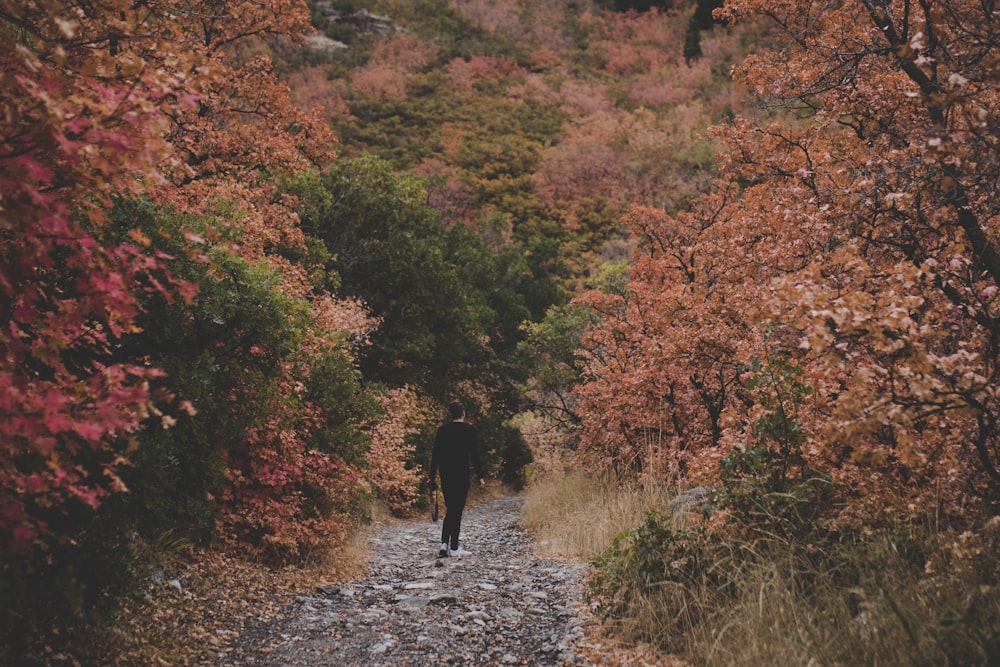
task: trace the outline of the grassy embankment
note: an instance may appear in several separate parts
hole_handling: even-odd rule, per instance
[[[661,486],[620,484],[569,474],[539,480],[528,488],[523,519],[545,553],[589,561],[595,565],[588,582],[588,600],[605,622],[603,629],[620,642],[653,645],[665,656],[674,655],[698,665],[1000,665],[1000,590],[997,585],[1000,521],[995,520],[975,539],[970,533],[955,535],[940,527],[900,528],[895,534],[798,542],[788,537],[743,539],[712,534],[696,516],[683,520],[664,511],[675,490]]]

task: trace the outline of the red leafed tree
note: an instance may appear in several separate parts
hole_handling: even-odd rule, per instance
[[[407,35],[398,34],[374,44],[372,57],[366,65],[354,71],[351,77],[351,86],[353,90],[364,95],[383,100],[403,100],[407,98],[407,77],[418,71],[436,56],[438,49],[436,45],[427,44]]]
[[[156,180],[154,166],[170,153],[162,134],[168,122],[156,100],[180,96],[176,76],[121,52],[119,21],[94,20],[83,8],[59,3],[3,2],[0,13],[4,34],[0,49],[3,112],[0,118],[0,318],[5,323],[0,338],[0,544],[6,549],[26,549],[43,526],[38,518],[29,518],[25,505],[57,507],[74,500],[93,506],[115,486],[115,468],[126,445],[115,451],[109,443],[123,440],[147,412],[150,398],[146,383],[156,372],[137,363],[113,363],[108,359],[116,338],[131,330],[141,289],[163,289],[153,278],[163,259],[146,255],[136,243],[105,247],[96,233],[111,195],[137,193]],[[101,16],[118,16],[129,4],[109,2],[91,9]],[[81,450],[109,450],[87,469],[78,464]]]
[[[273,80],[266,57],[241,58],[236,46],[256,38],[298,34],[309,27],[309,13],[301,2],[134,3],[123,0],[4,2],[0,3],[0,108],[0,321],[0,473],[0,544],[4,550],[26,550],[46,528],[46,515],[78,502],[95,507],[104,495],[122,488],[115,469],[129,459],[130,435],[140,421],[157,412],[148,384],[160,373],[140,359],[122,361],[114,355],[121,336],[134,333],[139,301],[148,292],[192,298],[190,287],[169,278],[168,257],[147,251],[148,239],[137,233],[129,243],[108,242],[106,211],[115,197],[143,196],[186,210],[202,210],[228,194],[247,210],[246,250],[252,254],[278,242],[295,244],[299,239],[288,202],[274,200],[263,176],[330,159],[331,135],[320,122],[289,104],[287,91]],[[305,282],[292,276],[289,286]]]
[[[603,58],[603,69],[615,76],[620,76],[653,71],[665,66],[676,66],[681,54],[674,46],[684,39],[678,24],[669,22],[661,11],[654,8],[646,12],[612,13],[589,17],[591,20],[598,19],[594,26],[595,32],[591,48]]]
[[[519,66],[515,60],[505,57],[480,56],[476,55],[466,60],[462,58],[455,58],[448,64],[449,84],[453,89],[466,91],[471,90],[475,84],[483,82],[497,82],[526,75],[525,70]]]
[[[688,216],[661,219],[655,235],[646,234],[652,256],[635,264],[627,304],[591,334],[591,357],[626,342],[622,356],[635,371],[601,375],[601,383],[580,388],[603,398],[620,394],[669,405],[677,386],[691,385],[718,361],[733,374],[718,373],[716,387],[727,386],[720,416],[721,437],[690,461],[699,470],[715,471],[714,460],[761,445],[761,433],[789,408],[781,399],[795,403],[797,461],[828,476],[843,492],[837,509],[842,520],[884,521],[911,518],[934,506],[955,517],[968,509],[969,492],[992,508],[1000,495],[997,356],[1000,260],[996,250],[1000,156],[997,150],[997,17],[987,4],[970,1],[808,3],[778,0],[733,0],[725,5],[729,16],[770,21],[779,48],[747,59],[738,75],[782,120],[770,124],[740,120],[716,132],[727,144],[721,189]],[[777,354],[796,381],[773,374],[768,398],[762,368]],[[632,431],[663,420],[650,408],[627,424]],[[723,342],[709,358],[690,351],[713,338]],[[687,236],[687,255],[656,250]],[[689,435],[678,440],[670,456],[701,442]]]

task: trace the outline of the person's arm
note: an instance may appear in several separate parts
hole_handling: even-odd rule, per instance
[[[474,427],[473,429],[470,444],[470,457],[481,488],[485,487],[485,480],[483,474],[479,455],[477,438],[478,434]]]
[[[437,485],[435,478],[440,462],[439,444],[440,440],[440,432],[435,436],[435,441],[433,446],[428,481],[428,485],[431,490],[437,490]]]

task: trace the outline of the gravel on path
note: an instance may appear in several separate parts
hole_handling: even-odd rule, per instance
[[[522,498],[503,496],[467,509],[462,524],[462,546],[471,552],[470,556],[437,558],[441,525],[428,519],[385,526],[372,536],[370,565],[365,578],[327,587],[299,597],[281,625],[259,640],[257,647],[243,650],[239,664],[271,667],[469,665],[594,665],[585,655],[599,654],[601,649],[586,637],[580,604],[586,565],[536,557],[530,535],[519,527]]]

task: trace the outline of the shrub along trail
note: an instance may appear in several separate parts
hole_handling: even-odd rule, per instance
[[[434,664],[485,665],[523,664],[536,665],[599,665],[604,649],[587,637],[585,616],[580,609],[585,565],[542,558],[534,555],[531,537],[518,526],[522,499],[504,496],[467,509],[463,522],[463,546],[473,554],[465,557],[436,558],[441,525],[428,519],[390,525],[372,536],[369,573],[362,579],[319,588],[309,595],[300,595],[276,626],[260,626],[245,637],[239,650],[225,657],[225,664],[275,666],[423,665]]]

